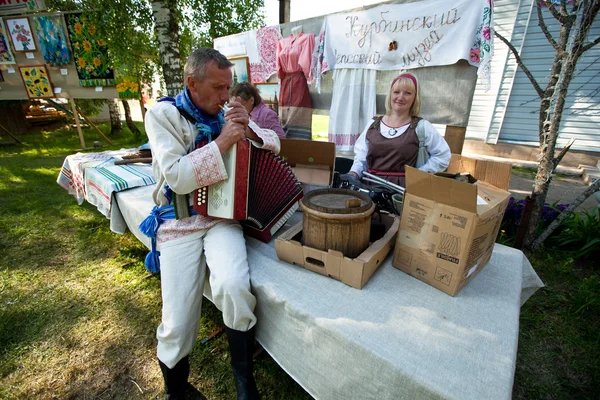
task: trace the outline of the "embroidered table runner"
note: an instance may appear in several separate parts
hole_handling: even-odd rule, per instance
[[[66,157],[56,182],[64,188],[77,199],[78,204],[82,204],[84,200],[97,207],[102,214],[109,218],[113,193],[136,187],[155,184],[151,164],[136,164],[114,165],[114,161],[122,159],[122,156],[138,151],[138,149],[122,149],[117,151],[108,151],[97,153],[78,153]]]

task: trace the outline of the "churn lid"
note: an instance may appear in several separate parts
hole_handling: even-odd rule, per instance
[[[347,189],[317,189],[307,193],[300,202],[303,207],[316,211],[332,214],[356,214],[368,211],[374,206],[372,200],[367,194]]]

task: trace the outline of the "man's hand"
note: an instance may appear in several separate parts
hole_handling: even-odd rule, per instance
[[[240,140],[245,139],[246,135],[245,134],[247,126],[237,122],[230,121],[226,121],[226,122],[221,131],[220,135],[215,139],[215,143],[218,147],[221,153],[222,154],[226,152],[232,145],[236,143]]]
[[[229,110],[224,114],[226,122],[230,121],[242,124],[247,127],[249,119],[249,115],[245,107],[239,102],[240,98],[236,96],[235,100],[234,100],[227,104]]]
[[[242,123],[246,126],[245,133],[246,138],[262,143],[262,139],[251,129],[248,127],[249,115],[246,109],[240,102],[240,97],[237,97],[227,105],[230,109],[225,113],[225,117],[226,121],[230,120],[236,122]]]
[[[231,102],[227,105],[228,109],[224,115],[226,122],[222,129],[220,134],[215,141],[221,153],[222,154],[228,150],[231,146],[240,140],[246,138],[246,132],[248,129],[249,116],[247,111],[239,101],[237,97],[236,100]]]

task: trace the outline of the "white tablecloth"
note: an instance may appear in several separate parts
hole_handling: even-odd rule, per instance
[[[543,284],[521,251],[497,244],[488,266],[454,298],[392,267],[393,251],[362,290],[355,289],[335,280],[277,260],[273,242],[267,244],[248,238],[248,253],[253,291],[257,298],[257,339],[286,372],[317,399],[507,399],[511,398],[517,351],[520,306]],[[118,209],[113,207],[111,229],[123,233],[127,225],[136,236],[148,246],[150,242],[136,228],[153,206],[150,195],[153,185],[115,193]]]

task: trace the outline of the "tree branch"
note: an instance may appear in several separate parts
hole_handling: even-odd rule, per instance
[[[562,159],[571,147],[577,138],[573,137],[572,137],[567,144],[559,153],[554,159],[553,161],[554,167],[555,170],[556,168]]]
[[[570,214],[591,195],[600,189],[600,179],[597,179],[580,195],[563,211],[558,216],[546,229],[533,243],[530,248],[533,253],[540,248],[543,243],[551,234],[568,216]]]
[[[538,25],[544,34],[548,41],[559,55],[562,58],[566,57],[565,51],[561,48],[552,35],[549,31],[545,22],[540,4],[538,1],[537,5]],[[547,3],[542,0],[539,1]],[[559,18],[555,16],[556,20]]]
[[[599,43],[600,43],[600,36],[593,41],[581,47],[580,52],[580,53],[584,53],[586,51],[590,49]]]
[[[506,44],[513,54],[519,67],[521,68],[528,78],[532,84],[537,93],[540,98],[543,98],[544,92],[541,88],[538,83],[523,62],[515,47],[510,42],[494,29],[495,36],[499,38],[504,44]]]
[[[538,6],[538,10],[541,10],[541,4],[544,4],[548,9],[556,20],[563,24],[565,23],[565,15],[563,15],[557,10],[552,2],[547,0],[538,0],[537,4]]]

